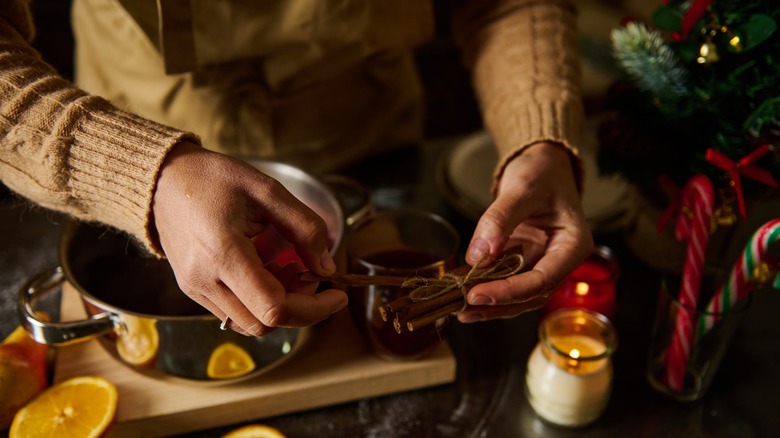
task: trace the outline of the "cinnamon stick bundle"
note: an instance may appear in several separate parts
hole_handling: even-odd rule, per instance
[[[441,318],[458,312],[466,306],[465,296],[473,285],[483,282],[506,278],[516,274],[524,268],[524,257],[516,251],[504,255],[486,268],[477,268],[481,262],[473,266],[462,266],[446,273],[439,278],[414,277],[410,278],[387,276],[334,273],[326,278],[309,271],[299,273],[299,278],[304,281],[321,281],[325,280],[345,285],[358,286],[378,285],[399,287],[412,290],[408,293],[378,309],[384,322],[391,320],[397,333],[416,330],[436,322]]]
[[[407,280],[400,286],[411,290],[409,294],[403,296],[379,308],[383,321],[391,320],[397,333],[417,330],[435,322],[442,318],[462,310],[466,305],[465,297],[470,288],[479,283],[501,279],[514,275],[521,271],[524,266],[523,256],[515,252],[504,256],[485,268],[477,268],[480,262],[473,267],[463,266],[446,273],[440,278],[433,278],[415,277]]]

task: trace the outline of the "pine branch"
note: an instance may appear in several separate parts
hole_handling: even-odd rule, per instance
[[[614,55],[621,66],[636,82],[640,88],[651,93],[660,99],[675,101],[688,93],[687,82],[688,72],[679,65],[679,60],[673,51],[664,41],[659,32],[649,30],[645,25],[639,23],[628,23],[624,28],[616,29],[611,32]]]

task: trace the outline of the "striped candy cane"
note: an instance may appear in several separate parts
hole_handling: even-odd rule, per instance
[[[734,265],[727,280],[711,299],[706,308],[707,315],[700,318],[697,329],[697,339],[701,339],[718,321],[718,315],[728,312],[739,300],[747,296],[754,288],[759,276],[762,274],[761,269],[766,267],[766,256],[768,249],[780,239],[780,218],[776,218],[765,223],[756,230],[748,241],[741,255]],[[776,288],[780,288],[780,275],[776,274],[771,284]]]
[[[671,388],[678,390],[682,388],[691,345],[694,339],[695,322],[691,314],[684,310],[695,309],[697,305],[706,252],[711,226],[711,219],[714,208],[714,191],[711,181],[705,175],[695,175],[688,180],[683,189],[681,201],[682,209],[678,217],[675,233],[678,240],[688,240],[681,286],[678,298],[681,305],[675,319],[674,331],[665,355],[664,383]]]

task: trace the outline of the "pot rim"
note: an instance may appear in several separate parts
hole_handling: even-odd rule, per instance
[[[219,319],[205,308],[203,308],[203,314],[195,315],[162,315],[135,311],[122,308],[97,297],[87,290],[79,281],[78,276],[74,274],[68,252],[74,239],[74,235],[79,228],[92,226],[90,224],[76,220],[71,220],[66,226],[60,239],[58,249],[58,258],[60,266],[65,276],[65,281],[75,288],[82,299],[103,310],[119,315],[129,315],[142,318],[148,318],[158,320],[208,320],[219,321]],[[128,236],[128,240],[132,239]]]

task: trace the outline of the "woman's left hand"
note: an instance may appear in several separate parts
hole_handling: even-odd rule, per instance
[[[497,257],[504,251],[521,245],[526,266],[531,268],[506,279],[479,284],[471,288],[467,296],[468,307],[458,314],[460,322],[472,322],[497,318],[508,318],[541,307],[569,273],[586,258],[593,248],[593,238],[585,217],[572,166],[571,154],[564,147],[547,141],[531,145],[507,165],[498,184],[496,198],[480,218],[466,253],[466,262],[473,265],[483,260],[484,264]]]

